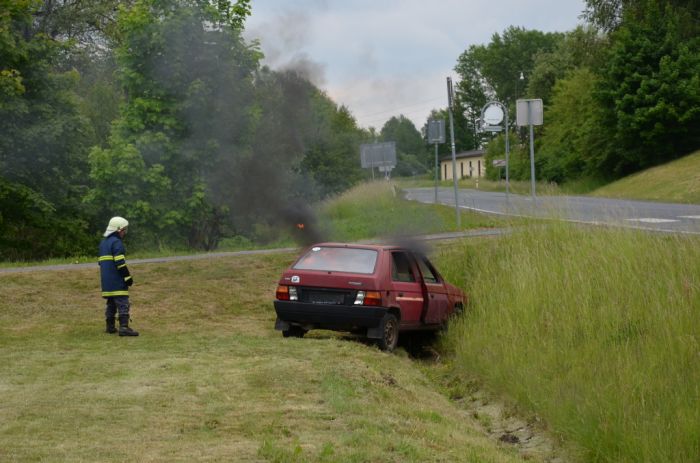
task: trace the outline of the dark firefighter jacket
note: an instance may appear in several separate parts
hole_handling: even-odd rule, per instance
[[[128,296],[128,287],[133,281],[126,264],[125,257],[125,249],[122,241],[119,236],[117,231],[102,240],[99,246],[99,262],[101,278],[102,297],[123,296]]]

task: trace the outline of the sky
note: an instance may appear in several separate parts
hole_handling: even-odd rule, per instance
[[[312,82],[322,89],[337,103],[347,106],[360,126],[380,129],[389,118],[402,114],[412,120],[418,129],[423,126],[431,110],[445,107],[447,103],[446,77],[451,76],[456,83],[458,77],[454,71],[458,56],[472,44],[487,44],[494,33],[501,33],[510,25],[549,32],[570,30],[582,22],[580,15],[585,6],[585,0],[446,0],[431,2],[423,0],[252,0],[252,16],[247,19],[245,36],[249,40],[258,39],[265,56],[264,63],[274,69],[294,68],[303,71]]]

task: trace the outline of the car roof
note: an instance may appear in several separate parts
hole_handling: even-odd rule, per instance
[[[397,245],[385,244],[369,244],[351,243],[329,242],[323,242],[311,245],[307,248],[317,247],[341,247],[353,249],[368,249],[380,251],[400,249],[404,249],[406,248]]]

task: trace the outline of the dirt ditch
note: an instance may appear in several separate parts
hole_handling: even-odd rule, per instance
[[[465,419],[476,425],[484,434],[502,446],[515,448],[523,459],[551,463],[562,463],[575,461],[559,440],[546,430],[542,421],[536,416],[526,418],[518,414],[513,407],[493,397],[475,380],[465,380],[457,378],[447,361],[436,346],[437,336],[433,333],[423,333],[414,337],[405,337],[400,343],[396,355],[400,355],[404,352],[435,382],[436,388],[444,393],[464,414]]]

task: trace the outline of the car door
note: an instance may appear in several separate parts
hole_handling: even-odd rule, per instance
[[[438,273],[426,257],[418,254],[415,258],[420,271],[425,289],[427,301],[422,318],[422,322],[426,324],[440,324],[446,319],[449,312],[449,302],[446,288]]]
[[[421,282],[420,275],[408,253],[404,251],[397,250],[391,252],[391,263],[392,267],[391,274],[392,295],[399,306],[401,310],[401,324],[405,326],[416,325],[420,323],[424,305],[423,288]]]

